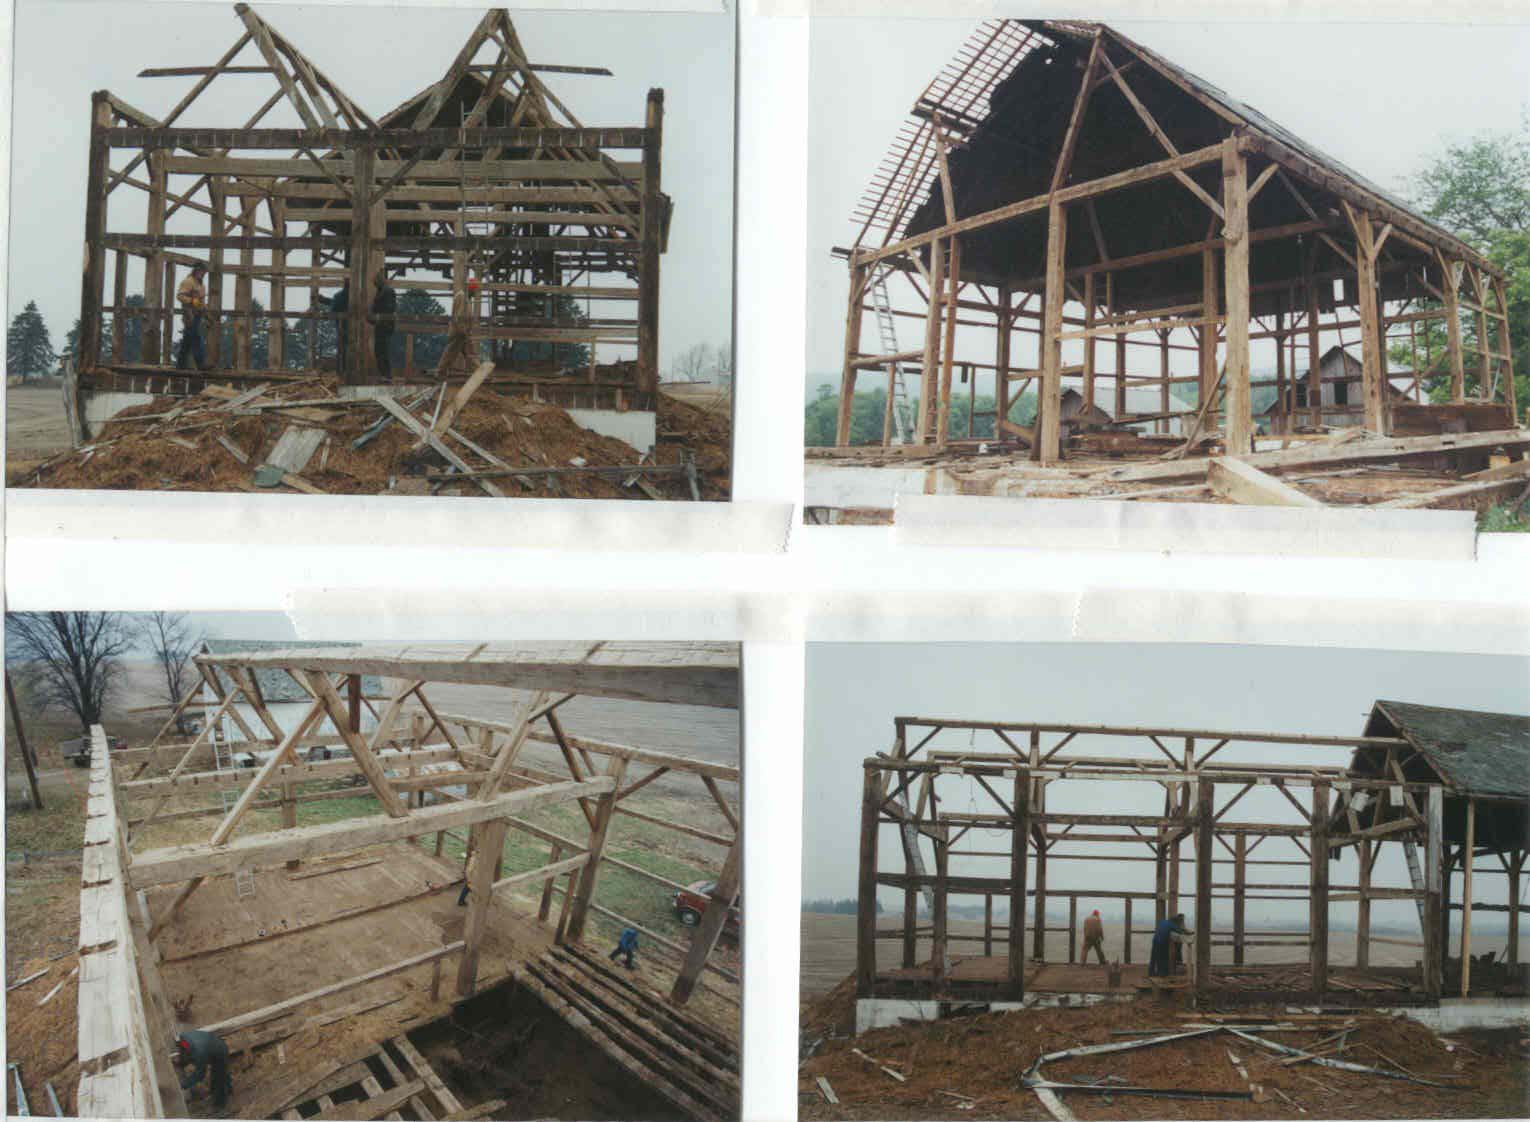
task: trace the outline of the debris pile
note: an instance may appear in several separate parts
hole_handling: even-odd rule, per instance
[[[23,1114],[16,1099],[16,1083],[19,1076],[31,1114],[53,1114],[48,1085],[67,1112],[74,1106],[74,1092],[78,1079],[76,1047],[76,1009],[79,977],[77,960],[72,952],[52,958],[35,958],[17,965],[15,977],[7,980],[6,1005],[7,1061],[20,1069],[7,1074],[7,1115]]]
[[[122,411],[105,424],[92,442],[29,467],[13,486],[134,490],[303,492],[317,494],[428,494],[590,498],[727,499],[729,450],[726,420],[661,397],[658,418],[661,439],[654,455],[642,456],[625,442],[581,427],[561,407],[524,396],[501,396],[482,384],[482,369],[461,386],[440,385],[392,398],[341,398],[337,380],[322,376],[261,384],[243,391],[211,384],[194,397],[163,397]]]
[[[1282,1118],[1492,1116],[1520,1096],[1526,1065],[1509,1044],[1502,1048],[1478,1034],[1443,1037],[1416,1021],[1364,1011],[1316,1014],[1276,1005],[1241,1009],[1234,1013],[1195,1013],[1161,1002],[1136,1001],[1067,1009],[1041,1008],[902,1024],[847,1039],[821,1033],[834,1013],[823,999],[804,1011],[804,1052],[799,1081],[800,1114],[805,1118]]]

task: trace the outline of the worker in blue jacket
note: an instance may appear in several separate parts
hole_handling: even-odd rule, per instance
[[[225,1042],[216,1034],[200,1030],[186,1029],[176,1034],[174,1060],[177,1067],[191,1069],[181,1080],[182,1091],[190,1091],[211,1071],[210,1083],[213,1107],[218,1110],[225,1106],[232,1089],[228,1068],[229,1053]]]
[[[618,944],[608,957],[613,961],[624,956],[626,966],[629,970],[635,968],[634,955],[638,945],[638,933],[634,928],[626,927],[620,934]]]
[[[1171,946],[1176,937],[1181,939],[1194,933],[1184,926],[1185,918],[1183,913],[1177,913],[1173,916],[1159,921],[1155,927],[1151,948],[1148,976],[1168,976],[1171,972]]]

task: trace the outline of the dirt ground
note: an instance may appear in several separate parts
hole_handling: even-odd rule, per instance
[[[1042,1071],[1047,1080],[1212,1091],[1252,1092],[1253,1098],[1224,1100],[1059,1092],[1065,1106],[1082,1120],[1159,1118],[1190,1119],[1391,1118],[1522,1118],[1530,1104],[1530,1059],[1525,1028],[1459,1033],[1445,1038],[1409,1019],[1362,1016],[1333,1058],[1434,1080],[1440,1087],[1314,1065],[1281,1063],[1285,1058],[1224,1032],[1130,1051],[1052,1061]],[[1175,1032],[1206,1015],[1186,1012],[1177,1002],[1141,1000],[1086,1008],[1028,1010],[987,1014],[876,1030],[857,1037],[828,1037],[799,1068],[799,1113],[803,1119],[1050,1119],[1033,1092],[1020,1085],[1022,1077],[1040,1055],[1086,1045],[1123,1042],[1131,1037],[1111,1034],[1133,1028]],[[847,985],[804,1007],[804,1043],[818,1040],[853,1007],[853,991]],[[1310,1047],[1344,1027],[1341,1020],[1302,1024],[1291,1019],[1298,1031],[1262,1031],[1263,1038],[1290,1047]],[[1291,1016],[1282,1006],[1238,1010],[1238,1024],[1274,1025]],[[815,1080],[825,1077],[840,1103],[829,1104]]]
[[[34,462],[68,449],[71,443],[63,406],[62,390],[56,381],[45,385],[9,387],[6,392],[6,419],[5,426],[7,461]]]

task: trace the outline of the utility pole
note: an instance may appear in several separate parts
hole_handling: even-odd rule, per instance
[[[16,733],[21,755],[27,775],[31,793],[32,804],[35,809],[43,809],[43,804],[39,789],[35,768],[35,763],[25,737],[19,708],[8,671],[4,676],[6,701]]]

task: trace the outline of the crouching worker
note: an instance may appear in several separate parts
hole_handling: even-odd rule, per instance
[[[613,961],[624,956],[626,966],[629,970],[635,968],[634,957],[638,944],[638,932],[633,928],[627,927],[620,934],[618,944],[608,957]]]
[[[1175,940],[1182,940],[1193,933],[1184,926],[1184,913],[1178,913],[1171,917],[1159,921],[1155,928],[1151,948],[1148,976],[1167,976],[1171,974],[1172,945]]]
[[[213,1108],[220,1109],[226,1105],[232,1090],[228,1067],[229,1052],[226,1045],[220,1037],[212,1033],[199,1030],[187,1029],[176,1034],[174,1060],[177,1067],[191,1069],[181,1080],[182,1091],[191,1091],[211,1070],[210,1084]]]

